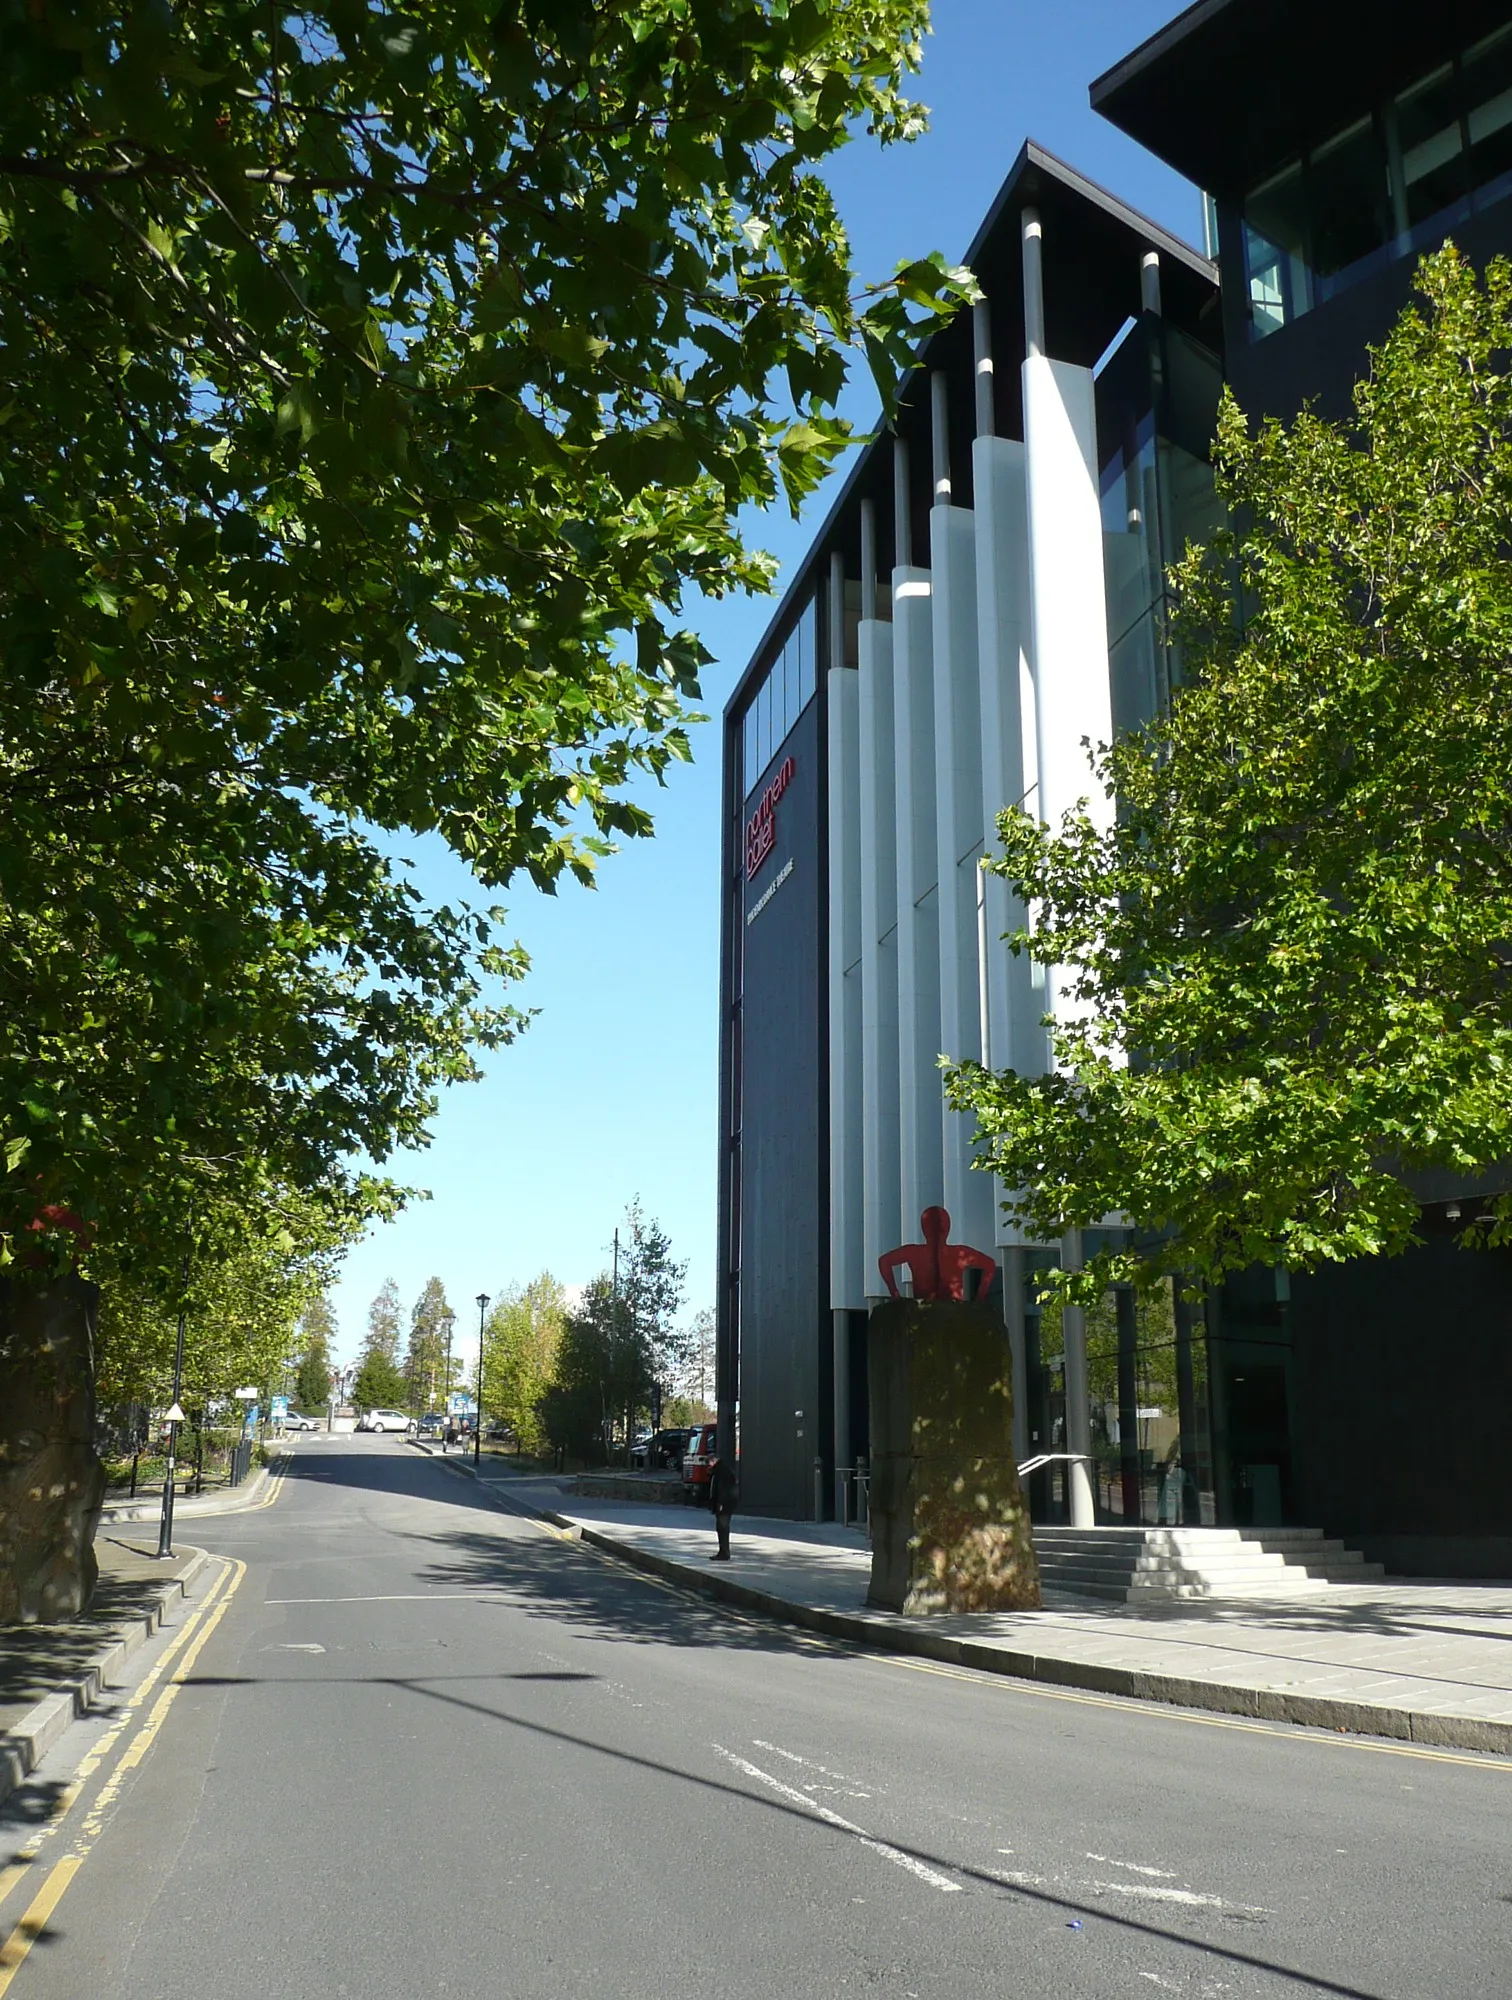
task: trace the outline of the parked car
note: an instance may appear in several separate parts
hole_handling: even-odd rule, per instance
[[[435,1438],[443,1435],[447,1420],[444,1413],[432,1412],[419,1417],[417,1427],[417,1435],[422,1438]]]
[[[282,1421],[286,1431],[315,1431],[321,1429],[323,1420],[291,1410],[285,1413]]]
[[[631,1453],[631,1463],[651,1468],[680,1468],[689,1434],[687,1428],[662,1428],[636,1444]]]
[[[684,1500],[707,1505],[708,1488],[711,1466],[716,1450],[717,1427],[713,1422],[693,1427],[689,1432],[681,1463]]]
[[[357,1431],[378,1433],[391,1432],[408,1432],[416,1421],[404,1413],[389,1409],[376,1409],[365,1412],[359,1419],[355,1427]]]

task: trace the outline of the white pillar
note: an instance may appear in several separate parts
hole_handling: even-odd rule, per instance
[[[1022,222],[1026,355],[1022,370],[1025,444],[1027,533],[1036,706],[1040,816],[1053,827],[1084,797],[1095,824],[1110,826],[1113,808],[1087,761],[1083,738],[1098,746],[1111,742],[1112,729],[1093,377],[1090,370],[1051,360],[1044,351],[1044,319],[1039,218],[1026,209]],[[1069,1308],[1064,1315],[1067,1448],[1072,1453],[1090,1453],[1084,1314]],[[1094,1516],[1090,1480],[1085,1464],[1069,1467],[1073,1525],[1091,1525]],[[1062,1241],[1063,1268],[1081,1269],[1081,1232],[1072,1229]],[[1048,979],[1050,1011],[1060,1020],[1067,1018],[1061,983],[1052,967]]]
[[[933,378],[936,451],[935,506],[930,510],[933,668],[941,1051],[954,1059],[981,1058],[981,1031],[977,895],[983,832],[980,692],[978,687],[976,529],[972,511],[951,504],[946,439],[945,377],[939,373]],[[935,1080],[941,1131],[944,1200],[956,1240],[985,1248],[993,1242],[994,1210],[991,1178],[971,1171],[975,1121],[949,1108],[943,1097],[943,1079],[937,1070]]]
[[[836,554],[830,568],[827,693],[828,769],[828,953],[830,1132],[831,1306],[859,1310],[864,1305],[861,1234],[861,1163],[862,1045],[859,685],[857,673],[844,665],[844,576],[842,559]]]
[[[995,853],[997,815],[1010,804],[1038,811],[1035,715],[1032,680],[1024,446],[1012,438],[978,437],[973,450],[977,640],[979,657],[982,802],[987,850]],[[1049,1066],[1049,1042],[1041,1021],[1047,1008],[1042,967],[1025,957],[1011,954],[1001,939],[1026,924],[1024,905],[1000,876],[988,875],[985,885],[987,946],[988,1060],[995,1070],[1011,1067],[1025,1075],[1042,1074]]]
[[[860,873],[862,1018],[863,1190],[863,1277],[867,1298],[883,1294],[877,1259],[903,1240],[900,1181],[897,913],[897,849],[895,827],[894,704],[891,624],[878,617],[875,530],[871,501],[862,501],[862,616],[858,634]]]
[[[928,570],[902,564],[893,571],[893,659],[899,1057],[900,1191],[904,1240],[911,1240],[923,1208],[943,1200],[939,1061],[940,1045],[939,942],[936,853],[934,723],[932,673],[931,578]]]
[[[828,739],[829,961],[831,1303],[833,1314],[833,1463],[837,1467],[851,1463],[848,1310],[864,1308],[865,1288],[862,1259],[862,939],[861,920],[860,705],[858,673],[845,665],[845,582],[843,561],[837,552],[831,559],[828,594],[827,735]]]
[[[1064,1306],[1062,1320],[1067,1453],[1074,1455],[1067,1466],[1067,1486],[1072,1527],[1092,1527],[1095,1523],[1095,1508],[1090,1466],[1091,1438],[1085,1311],[1081,1306]],[[1061,1266],[1069,1272],[1083,1269],[1081,1229],[1071,1229],[1061,1240]]]

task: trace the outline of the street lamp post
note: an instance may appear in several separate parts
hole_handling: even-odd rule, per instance
[[[157,1555],[160,1560],[172,1556],[172,1535],[176,1470],[176,1450],[179,1427],[184,1414],[180,1405],[187,1299],[181,1297],[176,1336],[172,1405],[168,1414],[169,1440]]]
[[[477,1409],[474,1427],[474,1450],[475,1474],[480,1471],[483,1410],[484,1330],[484,1317],[489,1301],[489,1295],[480,1293],[476,1300],[479,1310],[479,1351],[477,1373]]]

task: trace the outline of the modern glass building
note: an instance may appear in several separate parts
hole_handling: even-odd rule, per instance
[[[865,1326],[882,1251],[916,1236],[923,1207],[945,1205],[957,1239],[995,1250],[998,1300],[1015,1365],[1019,1455],[1083,1453],[1088,1474],[1054,1462],[1030,1490],[1037,1519],[1321,1525],[1403,1569],[1498,1575],[1512,1567],[1512,1502],[1494,1473],[1501,1425],[1512,1410],[1512,1271],[1504,1254],[1458,1251],[1453,1220],[1486,1185],[1424,1185],[1426,1245],[1409,1257],[1309,1278],[1262,1270],[1225,1286],[1204,1311],[1112,1295],[1085,1328],[1040,1321],[1033,1272],[1075,1246],[1025,1243],[1006,1231],[991,1180],[970,1170],[971,1132],[942,1105],[939,1055],[1043,1069],[1055,979],[1000,944],[1020,914],[977,866],[1002,805],[1023,798],[1049,820],[1092,788],[1085,748],[1160,711],[1180,665],[1164,642],[1164,569],[1216,519],[1207,450],[1225,378],[1248,410],[1290,416],[1305,398],[1341,414],[1365,354],[1407,297],[1415,255],[1450,232],[1478,259],[1512,241],[1512,4],[1379,12],[1358,0],[1203,0],[1093,86],[1093,105],[1208,191],[1206,253],[1179,241],[1033,144],[1025,145],[967,255],[987,298],[923,351],[896,428],[861,454],[726,711],[724,784],[719,1359],[721,1417],[738,1420],[748,1506],[819,1518],[844,1509],[849,1472],[866,1454]],[[1425,1396],[1431,1354],[1452,1344],[1462,1395]]]

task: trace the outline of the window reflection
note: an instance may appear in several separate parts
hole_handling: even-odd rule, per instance
[[[1464,217],[1512,193],[1512,26],[1486,38],[1251,190],[1242,207],[1245,281],[1252,338],[1263,339],[1392,259],[1431,248]]]

